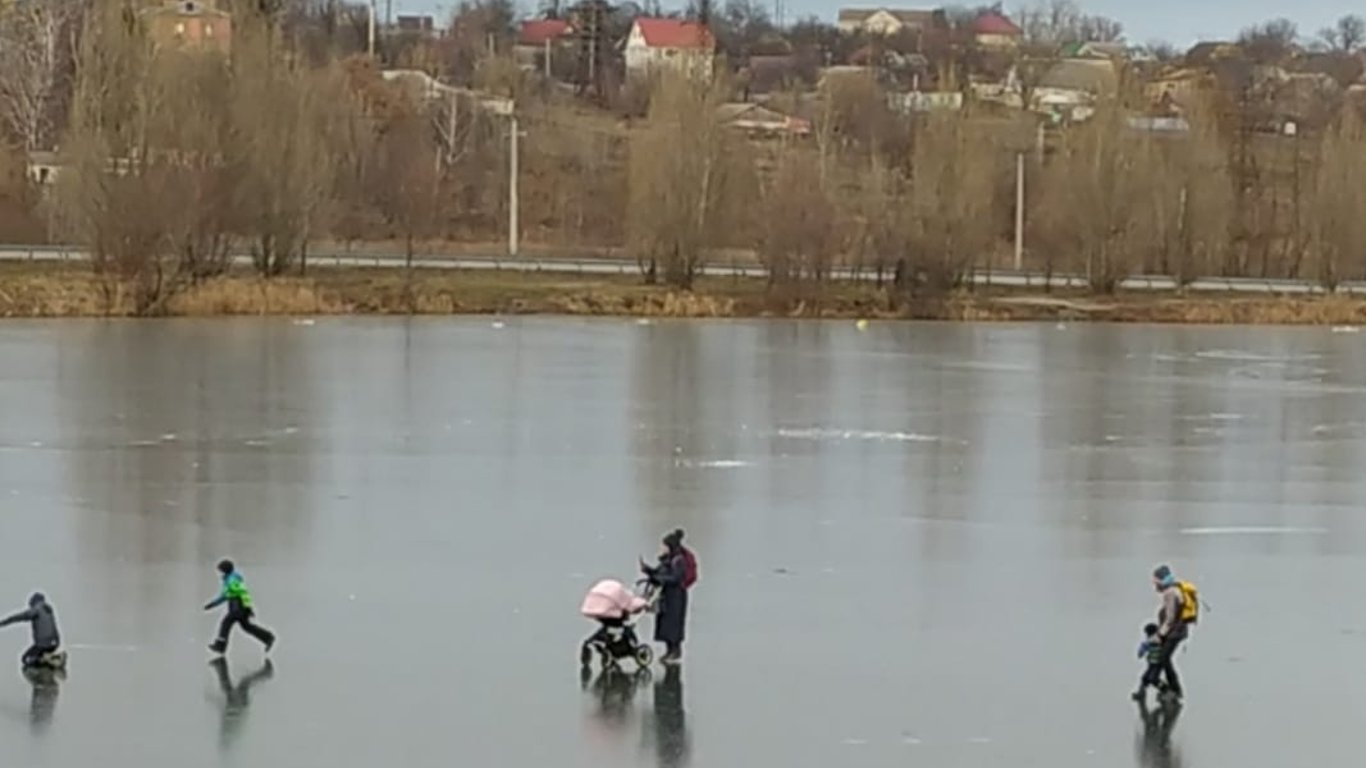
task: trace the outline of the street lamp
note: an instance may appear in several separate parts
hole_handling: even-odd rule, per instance
[[[508,253],[509,257],[517,257],[519,248],[519,140],[521,134],[515,108],[515,102],[511,99],[496,98],[484,100],[484,105],[494,113],[509,118],[509,180]]]

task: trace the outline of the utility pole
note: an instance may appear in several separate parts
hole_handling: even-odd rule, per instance
[[[371,58],[374,58],[376,45],[376,26],[377,0],[370,0],[367,24],[367,41],[368,53]]]
[[[1024,232],[1025,175],[1024,152],[1017,153],[1016,174],[1015,236],[1014,251],[1014,271],[1021,271],[1023,266]]]
[[[551,40],[548,36],[544,42],[544,75],[548,83],[551,79],[552,75],[552,62],[551,64],[552,51]]]
[[[509,198],[508,245],[509,257],[518,257],[519,219],[519,190],[518,186],[519,164],[519,125],[514,106],[509,113],[510,126],[509,153]]]

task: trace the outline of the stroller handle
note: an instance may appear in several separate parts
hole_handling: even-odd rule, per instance
[[[636,591],[639,597],[647,601],[646,612],[653,612],[655,605],[655,601],[658,585],[647,577],[639,579],[635,583]]]

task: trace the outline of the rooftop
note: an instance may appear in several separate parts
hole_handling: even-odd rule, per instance
[[[841,8],[838,13],[838,21],[846,23],[860,23],[881,12],[890,15],[905,24],[929,24],[935,21],[939,11],[934,9],[896,9],[880,8]]]
[[[714,44],[713,36],[706,26],[696,22],[674,19],[650,18],[638,18],[634,21],[647,46],[654,48],[697,49],[711,48]]]
[[[573,33],[573,29],[568,21],[557,19],[524,20],[521,24],[517,44],[527,46],[539,46],[559,38]]]
[[[993,11],[984,11],[976,16],[971,25],[972,33],[979,35],[990,35],[1017,36],[1022,34],[1021,29],[1007,17],[1000,13]]]

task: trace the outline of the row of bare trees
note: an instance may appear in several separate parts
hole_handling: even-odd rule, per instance
[[[709,261],[759,260],[775,287],[820,286],[836,267],[864,268],[911,292],[944,292],[971,272],[1008,266],[1014,232],[1016,156],[1026,157],[1025,266],[1050,272],[1084,273],[1103,291],[1132,273],[1313,278],[1329,283],[1365,276],[1366,138],[1357,111],[1348,107],[1319,135],[1263,137],[1253,151],[1269,169],[1251,190],[1237,180],[1231,141],[1214,118],[1193,114],[1189,133],[1165,135],[1135,129],[1119,105],[1102,107],[1087,124],[1070,128],[1040,157],[1029,118],[993,118],[971,110],[904,118],[890,113],[874,89],[834,82],[810,139],[757,142],[727,128],[716,117],[724,89],[679,78],[661,79],[646,121],[623,135],[575,119],[572,110],[529,109],[523,186],[525,231],[552,245],[617,247],[637,258],[647,279],[688,289]],[[141,312],[156,313],[178,290],[226,271],[230,253],[248,249],[263,276],[302,269],[310,240],[400,241],[410,257],[424,240],[495,239],[506,219],[505,136],[499,122],[457,99],[421,103],[383,82],[368,63],[313,69],[274,52],[266,31],[226,62],[204,57],[167,58],[146,50],[116,23],[84,37],[81,77],[57,206],[69,233],[90,248],[111,291],[127,291]]]
[[[630,208],[633,249],[667,280],[686,287],[704,259],[748,249],[763,262],[773,285],[822,282],[836,266],[869,269],[913,291],[942,292],[960,283],[967,273],[1010,266],[1016,203],[1016,161],[1022,157],[1029,184],[1022,217],[1026,268],[1087,275],[1098,290],[1109,291],[1130,274],[1163,274],[1184,280],[1216,275],[1317,280],[1330,286],[1366,275],[1366,126],[1359,106],[1345,103],[1321,131],[1291,135],[1258,133],[1251,142],[1253,177],[1241,172],[1238,143],[1213,111],[1190,114],[1188,130],[1164,132],[1138,121],[1119,102],[1100,105],[1091,121],[1064,130],[1040,153],[1032,120],[1024,116],[1000,120],[971,110],[906,119],[877,112],[880,102],[829,94],[812,142],[770,145],[766,153],[706,122],[707,95],[694,89],[694,96],[657,98],[648,129],[632,144]]]
[[[247,244],[259,270],[267,276],[284,272],[301,256],[329,181],[328,143],[346,93],[337,71],[305,68],[283,53],[268,17],[242,19],[232,61],[216,55],[158,49],[118,3],[98,4],[88,17],[81,37],[72,112],[62,151],[65,167],[53,204],[67,236],[89,246],[96,270],[110,291],[127,292],[139,313],[158,313],[170,297],[188,285],[225,271],[234,245]]]
[[[486,88],[522,95],[522,233],[552,247],[612,247],[637,258],[647,279],[690,288],[708,261],[760,260],[775,288],[821,286],[838,266],[868,269],[909,292],[945,292],[970,272],[1010,265],[1017,156],[1026,157],[1025,266],[1086,274],[1103,290],[1131,273],[1315,278],[1329,284],[1365,276],[1366,137],[1358,109],[1342,104],[1324,129],[1292,135],[1248,134],[1228,99],[1190,115],[1191,131],[1166,135],[1134,128],[1122,101],[1101,106],[1088,123],[1065,130],[1040,154],[1033,118],[979,110],[906,116],[894,112],[872,77],[829,78],[815,97],[793,95],[791,106],[813,116],[812,136],[755,141],[725,126],[717,116],[730,91],[723,85],[665,76],[656,84],[646,119],[628,126],[555,97],[532,99],[521,74],[506,58],[480,60]],[[372,60],[302,55],[277,13],[240,14],[231,56],[158,49],[119,2],[94,4],[78,28],[57,23],[56,54],[75,61],[71,97],[43,97],[69,104],[64,124],[7,116],[28,148],[59,140],[64,169],[43,210],[63,240],[87,245],[112,301],[129,301],[140,313],[157,314],[177,292],[226,272],[233,254],[249,253],[259,274],[269,277],[306,269],[309,242],[362,240],[400,242],[410,259],[424,241],[495,241],[508,219],[506,124],[460,91],[413,92],[383,78]],[[45,53],[24,66],[42,70]]]

